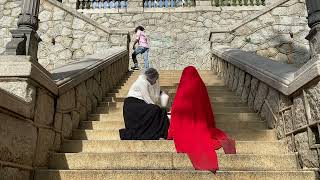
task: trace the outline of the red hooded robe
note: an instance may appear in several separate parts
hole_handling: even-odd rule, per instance
[[[218,168],[218,159],[215,150],[220,148],[223,146],[226,153],[235,153],[235,142],[229,138],[224,132],[217,128],[216,128],[212,109],[206,86],[205,85],[197,71],[192,65],[184,69],[180,81],[173,104],[171,112],[171,120],[168,135],[168,139],[173,139],[178,153],[187,153],[195,169],[200,170],[207,170],[216,171]]]

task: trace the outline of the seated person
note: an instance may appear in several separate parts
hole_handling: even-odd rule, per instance
[[[148,68],[142,75],[140,75],[130,88],[126,99],[124,100],[123,113],[125,125],[125,129],[119,129],[121,140],[156,140],[164,138],[165,140],[167,137],[167,133],[169,125],[169,118],[168,120],[166,109],[160,107],[155,103],[159,100],[160,92],[160,88],[158,80],[159,78],[159,74],[156,69],[152,68]]]
[[[209,170],[215,172],[218,168],[218,158],[215,150],[223,147],[225,153],[231,154],[236,153],[234,140],[230,139],[227,134],[216,127],[213,113],[206,86],[205,85],[197,71],[192,65],[184,69],[180,81],[172,106],[170,126],[168,134],[168,139],[173,139],[175,144],[176,150],[179,153],[187,153],[195,169],[202,170]]]

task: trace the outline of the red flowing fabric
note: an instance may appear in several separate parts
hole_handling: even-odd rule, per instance
[[[226,153],[235,153],[235,142],[229,138],[226,134],[215,126],[215,123],[211,105],[206,86],[205,85],[197,71],[193,66],[190,66],[185,68],[182,74],[171,111],[171,117],[170,126],[168,132],[168,139],[173,139],[178,153],[187,153],[195,169],[200,170],[207,170],[214,171],[218,170],[218,159],[215,150],[221,148],[222,146]]]

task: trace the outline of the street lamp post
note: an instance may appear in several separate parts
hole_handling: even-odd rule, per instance
[[[31,56],[32,60],[37,61],[37,59],[38,45],[41,40],[37,33],[39,21],[38,17],[39,11],[40,0],[23,0],[21,12],[19,16],[17,26],[18,24],[18,28],[10,31],[12,35],[12,40],[6,45],[6,49],[5,54],[10,55],[24,55]]]
[[[311,55],[314,56],[318,54],[320,54],[320,1],[318,0],[306,0],[306,4],[308,13],[308,24],[311,29],[309,33],[306,38],[309,42],[310,45]]]

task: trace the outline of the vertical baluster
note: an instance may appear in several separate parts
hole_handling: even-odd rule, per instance
[[[151,8],[152,6],[151,0],[148,0],[148,8]]]
[[[146,8],[147,8],[147,3],[148,5],[147,0],[144,0],[143,7]]]
[[[88,4],[89,3],[89,4],[88,7],[89,5],[89,9],[93,9],[93,0],[89,0]]]
[[[124,8],[125,4],[125,1],[123,0],[118,0],[118,5],[119,3],[118,8],[122,8],[120,9]]]
[[[254,6],[254,0],[250,0],[250,5],[253,6]]]
[[[81,9],[80,4],[81,6],[81,0],[77,0],[76,7],[76,9]]]
[[[238,0],[240,6],[244,5],[243,4],[243,0]]]
[[[94,6],[94,2],[97,0],[90,0],[90,9],[94,9],[95,7]]]
[[[232,6],[236,6],[237,4],[237,0],[232,0]]]
[[[83,9],[83,0],[78,0],[77,3],[77,9]]]
[[[109,2],[109,7],[110,9],[114,8],[114,2],[115,1],[111,0]]]
[[[214,6],[218,7],[219,5],[219,0],[214,0]]]
[[[104,7],[104,0],[100,0],[99,3],[99,9],[103,9]]]
[[[242,0],[244,1],[244,5],[247,6],[248,6],[248,0]]]
[[[223,0],[223,5],[226,6],[228,5],[228,0]]]
[[[256,5],[259,6],[260,4],[260,0],[256,0]]]
[[[163,8],[163,1],[161,0],[159,0],[159,8]]]
[[[153,7],[156,8],[157,8],[158,3],[157,0],[154,0],[154,2]]]
[[[96,9],[96,0],[93,0],[91,5],[91,9]]]
[[[164,0],[164,4],[165,8],[168,8],[169,6],[169,1],[168,0]]]
[[[85,5],[84,9],[89,9],[89,1],[91,0],[83,0],[85,1]]]
[[[109,4],[108,0],[105,0],[104,3],[104,9],[108,9],[109,8]]]
[[[119,8],[119,0],[115,0],[115,7],[116,9]]]
[[[261,3],[264,7],[266,5],[265,2],[265,0],[261,0]]]

